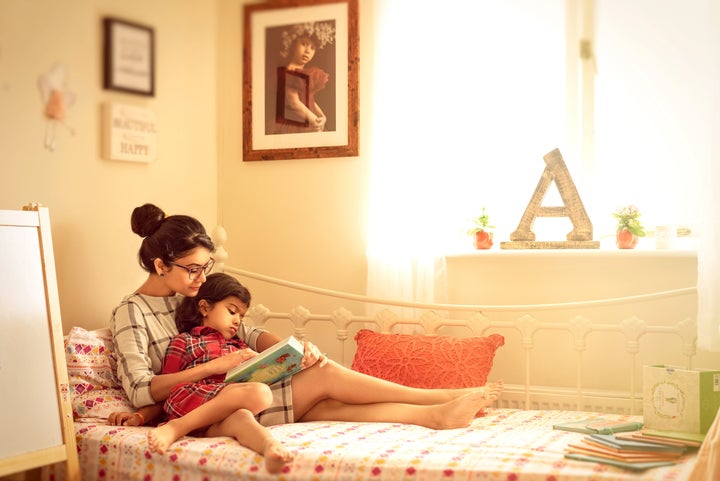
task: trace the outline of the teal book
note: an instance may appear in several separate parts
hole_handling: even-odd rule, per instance
[[[565,458],[582,461],[593,462],[611,465],[634,471],[643,471],[652,468],[676,464],[674,460],[662,461],[638,462],[628,462],[581,454],[570,453],[566,453]]]
[[[226,373],[225,382],[258,382],[269,384],[276,382],[301,370],[301,363],[304,353],[304,345],[294,337],[290,336],[252,358],[240,364]]]
[[[559,430],[563,430],[583,433],[588,434],[611,434],[621,432],[635,431],[643,428],[643,423],[639,422],[627,421],[608,420],[603,418],[594,418],[555,424],[553,428]]]

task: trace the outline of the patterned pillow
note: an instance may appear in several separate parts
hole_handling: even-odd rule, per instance
[[[504,337],[499,334],[492,334],[486,337],[459,338],[448,336],[432,336],[378,333],[365,329],[359,331],[355,337],[357,349],[351,368],[357,371],[408,386],[426,388],[454,388],[484,386],[493,363],[494,356],[497,349],[504,344]]]
[[[92,331],[88,331],[79,327],[73,327],[65,340],[65,352],[72,397],[73,413],[75,418],[92,417],[106,418],[110,413],[117,411],[134,411],[121,386],[116,375],[116,362],[110,330],[106,328]]]

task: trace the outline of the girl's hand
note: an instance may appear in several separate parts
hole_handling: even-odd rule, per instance
[[[205,364],[211,371],[212,374],[223,374],[245,361],[256,356],[258,354],[251,349],[248,348],[230,353],[210,361]]]
[[[144,417],[138,412],[114,412],[109,415],[108,420],[108,425],[123,426],[142,426],[144,423]]]
[[[308,368],[314,365],[319,362],[319,367],[322,367],[327,364],[328,360],[327,356],[321,353],[319,349],[312,343],[307,341],[303,341],[304,349],[304,355],[300,366],[304,369]]]

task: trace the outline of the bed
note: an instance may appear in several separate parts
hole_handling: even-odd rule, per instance
[[[332,334],[322,341],[333,359],[354,369],[407,384],[439,388],[444,382],[478,384],[497,378],[499,372],[518,371],[520,382],[506,382],[506,393],[466,428],[442,431],[401,424],[337,422],[315,422],[273,426],[272,433],[295,451],[295,461],[279,475],[266,474],[262,458],[228,438],[182,438],[164,455],[150,454],[145,436],[150,428],[106,426],[105,419],[111,411],[131,410],[116,378],[109,329],[90,331],[74,327],[65,340],[81,474],[83,481],[176,480],[218,481],[234,479],[331,480],[509,480],[516,481],[625,480],[688,480],[697,460],[697,452],[690,450],[673,465],[644,470],[633,470],[565,458],[567,446],[582,439],[585,434],[553,429],[554,424],[589,418],[642,421],[641,372],[645,336],[652,336],[651,347],[657,347],[658,337],[693,363],[695,323],[682,315],[674,325],[656,326],[632,314],[616,323],[598,321],[577,309],[598,309],[598,302],[569,303],[556,309],[570,309],[568,320],[546,319],[543,314],[549,306],[499,306],[493,307],[430,305],[386,301],[305,286],[237,269],[227,264],[221,244],[217,254],[219,268],[241,279],[242,283],[267,282],[332,300],[334,306],[325,312],[312,312],[303,305],[278,313],[259,303],[246,314],[246,323],[283,329],[299,338],[316,338],[313,329]],[[597,347],[589,340],[594,334],[620,336],[624,341],[599,346],[605,358],[623,357],[627,389],[611,389],[593,384],[591,349]],[[559,349],[562,341],[573,354],[573,382],[563,386],[539,385],[531,381],[534,370],[544,363],[543,352]],[[640,296],[639,303],[658,302],[694,294],[693,288]],[[370,302],[384,306],[374,315],[352,313],[344,304],[357,305]],[[64,480],[63,465],[54,465],[42,472],[45,480]],[[497,355],[507,349],[513,360],[500,367]],[[396,314],[394,309],[413,308],[418,315],[412,318]],[[609,299],[599,304],[627,304],[627,299]]]

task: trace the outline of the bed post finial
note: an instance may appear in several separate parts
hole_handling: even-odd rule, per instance
[[[224,272],[224,265],[228,257],[228,254],[224,247],[227,240],[227,233],[223,226],[218,225],[215,228],[211,237],[216,249],[214,257],[215,257],[215,272]]]

